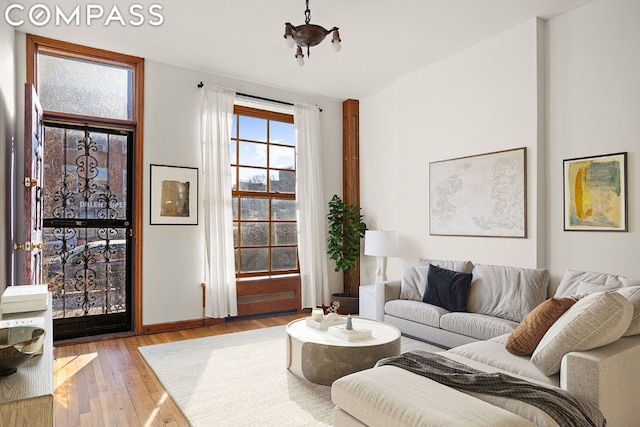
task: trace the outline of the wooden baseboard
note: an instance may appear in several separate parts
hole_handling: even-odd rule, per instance
[[[175,322],[171,322],[148,325],[144,325],[142,328],[142,332],[144,335],[175,331],[187,329],[191,329],[224,323],[226,319],[210,318],[206,318],[204,319],[199,319]]]

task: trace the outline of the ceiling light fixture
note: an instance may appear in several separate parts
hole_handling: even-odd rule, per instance
[[[337,27],[327,30],[321,26],[310,23],[310,17],[309,0],[306,0],[305,21],[305,25],[293,26],[290,22],[285,23],[285,32],[284,37],[288,47],[293,47],[297,45],[295,57],[296,63],[300,66],[304,65],[304,55],[302,50],[303,46],[307,48],[307,56],[310,56],[310,47],[317,45],[323,41],[328,34],[332,33],[332,47],[335,52],[339,52],[341,48],[340,44],[341,40],[338,32],[339,28]]]

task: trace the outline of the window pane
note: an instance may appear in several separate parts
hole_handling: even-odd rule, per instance
[[[270,147],[269,166],[273,168],[288,169],[295,170],[295,149],[292,147],[284,147],[271,145]]]
[[[240,272],[246,273],[251,272],[268,271],[269,267],[269,263],[268,248],[254,248],[250,249],[240,249],[241,263]]]
[[[269,223],[241,223],[241,246],[264,246],[268,245]]]
[[[260,141],[267,142],[267,120],[251,117],[243,116],[239,117],[240,122],[239,139]]]
[[[266,170],[262,169],[252,168],[238,168],[239,177],[240,181],[240,190],[255,191],[266,191]]]
[[[297,245],[297,225],[294,223],[273,223],[273,232],[272,239],[273,245]]]
[[[232,165],[236,165],[237,164],[236,147],[236,142],[235,140],[231,140],[230,143],[229,152],[230,158],[230,162]]]
[[[54,111],[107,118],[132,120],[132,96],[133,70],[129,68],[110,65],[78,59],[65,58],[39,53],[38,58],[38,93],[44,109]]]
[[[230,134],[232,138],[236,138],[237,136],[237,127],[238,115],[234,114],[232,117],[232,125],[231,132]]]
[[[272,219],[277,220],[296,220],[296,204],[295,200],[281,199],[274,199],[272,202]]]
[[[44,205],[44,218],[74,219],[127,219],[126,203],[127,195],[127,155],[122,148],[127,146],[127,137],[119,135],[91,132],[86,136],[84,131],[73,130],[50,126],[45,126],[45,139],[47,146],[44,155],[45,168]]]
[[[267,145],[258,143],[244,142],[241,141],[239,145],[239,165],[251,166],[266,167],[267,165],[267,160],[266,151]]]
[[[238,197],[236,196],[232,196],[232,212],[233,220],[238,220]]]
[[[238,224],[239,223],[235,222],[233,224],[233,237],[234,247],[237,247],[238,245]],[[237,265],[237,262],[236,263]]]
[[[270,142],[280,144],[292,146],[296,145],[295,144],[295,131],[294,124],[275,121],[270,121]]]
[[[246,221],[247,220],[269,220],[269,198],[249,197],[241,197],[241,219]]]
[[[279,171],[270,171],[270,187],[271,191],[283,193],[295,193],[295,188],[296,184],[295,179],[295,172]]]
[[[230,169],[231,180],[232,186],[232,190],[236,190],[237,188],[237,168],[233,166],[231,166]]]
[[[297,248],[290,248],[273,248],[272,257],[272,270],[294,270],[298,268],[297,261]]]

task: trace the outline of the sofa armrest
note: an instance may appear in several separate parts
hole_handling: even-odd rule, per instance
[[[375,284],[376,304],[376,320],[383,321],[384,319],[384,307],[386,303],[391,300],[398,299],[400,298],[401,283],[398,279],[393,281],[388,281],[380,282]]]
[[[609,345],[587,351],[571,352],[563,357],[560,374],[560,387],[573,394],[585,398],[597,405],[603,413],[607,419],[609,427],[634,425],[640,417],[640,407],[637,403],[637,397],[640,392],[640,343],[640,336],[624,337]]]

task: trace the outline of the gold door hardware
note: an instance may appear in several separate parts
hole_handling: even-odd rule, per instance
[[[25,177],[24,182],[24,186],[27,187],[38,187],[39,185],[39,180],[35,178],[27,177]]]
[[[32,250],[40,250],[43,248],[43,244],[41,243],[24,242],[24,244],[22,244],[14,243],[13,246],[14,250],[24,250],[28,252]]]

